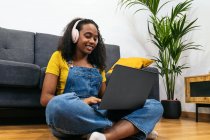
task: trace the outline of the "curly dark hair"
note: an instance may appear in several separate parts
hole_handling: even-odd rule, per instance
[[[106,55],[105,46],[101,35],[99,29],[98,25],[92,20],[90,19],[75,18],[77,19],[72,20],[66,27],[63,35],[60,40],[58,48],[58,51],[60,51],[63,59],[67,61],[73,60],[74,54],[75,56],[76,48],[76,43],[73,43],[72,39],[72,29],[75,23],[79,20],[81,20],[76,27],[76,30],[77,28],[79,32],[80,31],[83,25],[86,24],[90,24],[90,23],[94,25],[97,29],[98,33],[98,42],[96,47],[91,54],[88,55],[88,60],[92,65],[96,65],[100,70],[104,70],[106,66],[105,63]]]

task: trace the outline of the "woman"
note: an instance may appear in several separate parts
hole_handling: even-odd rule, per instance
[[[143,107],[133,111],[116,122],[114,124],[106,115],[106,111],[97,110],[97,106],[100,102],[106,87],[105,80],[106,82],[105,73],[105,47],[97,24],[93,20],[87,19],[76,18],[68,24],[59,45],[58,50],[54,52],[48,64],[45,76],[40,103],[44,106],[46,106],[46,118],[47,124],[51,127],[52,131],[55,136],[64,137],[75,135],[83,135],[90,134],[88,138],[90,140],[116,140],[126,138],[130,136],[134,136],[138,139],[145,139],[148,134],[152,131],[155,125],[160,119],[163,110],[161,104],[157,101],[152,99],[148,99]]]

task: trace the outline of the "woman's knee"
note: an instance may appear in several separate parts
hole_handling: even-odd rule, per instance
[[[48,123],[51,120],[59,119],[60,117],[68,115],[74,115],[73,110],[76,109],[72,106],[74,106],[73,102],[77,99],[71,96],[66,97],[68,96],[67,95],[63,96],[65,95],[58,95],[51,99],[46,108],[46,119]],[[70,105],[71,104],[73,105]]]
[[[163,108],[161,103],[158,101],[154,99],[149,99],[146,101],[146,105],[149,109],[149,110],[157,115],[162,116],[163,112]]]
[[[46,107],[46,120],[48,124],[52,124],[52,122],[58,113],[61,114],[59,113],[62,109],[62,100],[57,96],[56,96],[52,98],[49,102]]]

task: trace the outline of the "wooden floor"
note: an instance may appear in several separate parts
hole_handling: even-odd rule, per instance
[[[157,140],[209,140],[210,138],[210,123],[209,121],[201,122],[196,123],[195,120],[183,119],[174,120],[162,119],[157,125],[155,128],[158,132],[159,136]],[[52,136],[47,126],[45,125],[18,125],[14,126],[8,125],[0,125],[0,140],[56,140],[56,138]]]
[[[176,120],[162,119],[157,125],[155,128],[159,134],[159,136],[157,140],[210,140],[210,123],[209,121],[197,122],[196,124],[195,120],[183,119]]]

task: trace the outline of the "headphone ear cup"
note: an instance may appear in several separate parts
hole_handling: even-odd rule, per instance
[[[96,40],[96,46],[98,43],[99,39]]]
[[[79,31],[76,29],[72,29],[72,39],[73,43],[76,43],[78,41],[79,37]]]
[[[79,21],[76,21],[72,29],[72,39],[73,43],[76,43],[78,41],[79,37],[79,32],[77,28],[76,30],[76,27],[81,20],[77,20]]]

